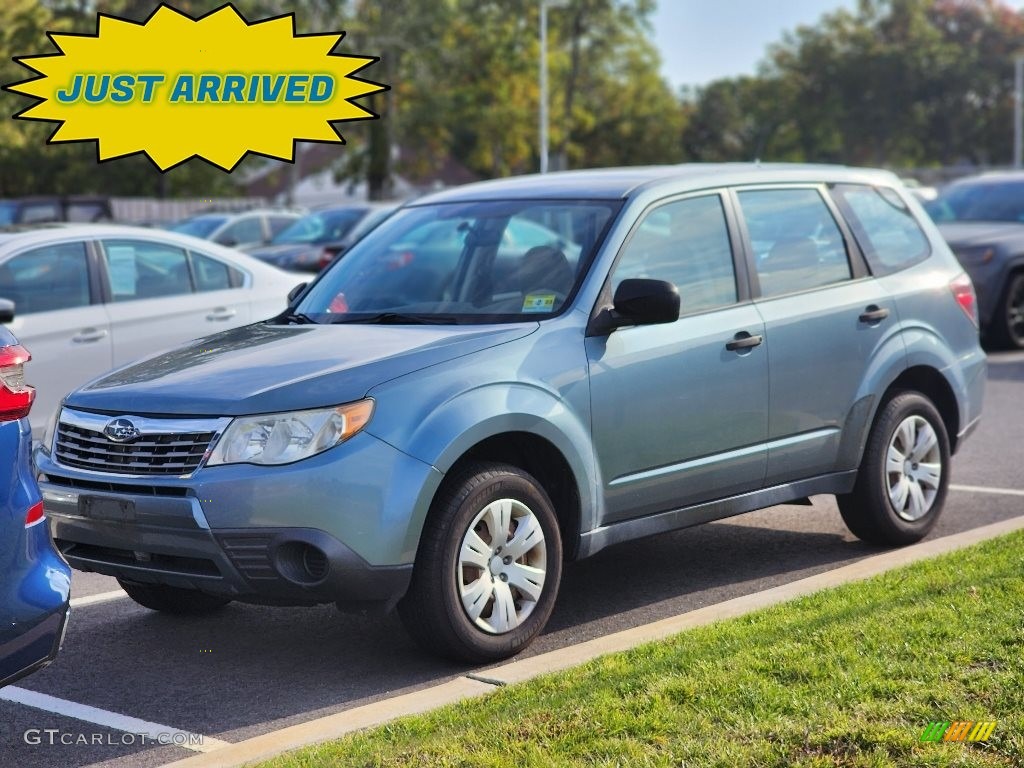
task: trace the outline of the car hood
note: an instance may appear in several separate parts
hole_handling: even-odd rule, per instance
[[[69,395],[64,404],[88,410],[141,415],[232,416],[322,407],[357,400],[378,384],[435,364],[524,337],[537,329],[537,323],[495,326],[273,325],[259,323],[220,333],[127,365],[90,382]]]
[[[996,245],[1007,241],[1019,242],[1024,239],[1024,224],[996,222],[946,222],[938,225],[939,230],[952,249],[967,247],[989,245]]]

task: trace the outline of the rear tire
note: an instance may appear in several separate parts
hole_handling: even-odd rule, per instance
[[[434,502],[424,528],[409,590],[397,607],[409,634],[424,648],[457,661],[478,664],[504,659],[524,650],[545,625],[553,609],[562,571],[562,547],[556,513],[542,486],[529,474],[512,465],[474,462],[445,485]]]
[[[996,312],[993,322],[996,340],[1001,346],[1011,349],[1024,349],[1024,272],[1019,272],[1010,276]]]
[[[146,608],[161,612],[180,615],[196,615],[209,613],[220,609],[230,603],[230,599],[211,595],[195,590],[162,585],[138,583],[126,580],[118,579],[119,584],[133,601]]]
[[[933,528],[941,514],[948,489],[950,464],[949,440],[943,420],[930,400],[916,392],[897,393],[882,406],[871,429],[853,491],[836,497],[843,520],[854,535],[867,542],[890,546],[901,546],[919,541]]]

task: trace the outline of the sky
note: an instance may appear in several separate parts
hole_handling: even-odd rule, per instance
[[[783,32],[804,24],[813,24],[824,14],[842,7],[855,8],[856,0],[659,0],[658,9],[653,19],[656,43],[663,59],[663,73],[673,86],[702,85],[719,78],[754,73],[769,44],[779,41]],[[1007,4],[1024,8],[1024,0],[1012,0]]]

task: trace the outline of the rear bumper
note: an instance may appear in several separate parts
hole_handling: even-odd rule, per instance
[[[69,615],[69,606],[66,602],[46,615],[37,622],[27,627],[17,627],[0,634],[0,689],[50,664],[56,657],[63,641]]]

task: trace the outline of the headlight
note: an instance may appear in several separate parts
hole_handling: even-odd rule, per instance
[[[48,421],[44,433],[41,445],[45,453],[50,454],[53,447],[53,443],[57,425],[61,411],[59,406]]]
[[[372,398],[357,402],[330,408],[235,418],[228,426],[207,462],[207,466],[238,463],[270,465],[292,463],[320,453],[350,438],[361,430],[370,420],[374,406]]]

